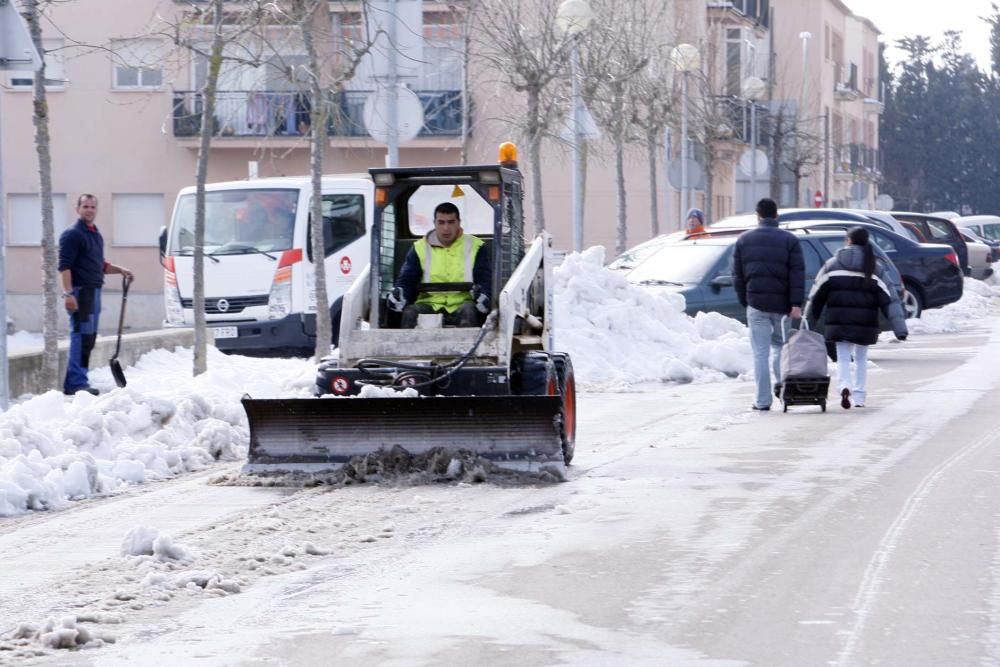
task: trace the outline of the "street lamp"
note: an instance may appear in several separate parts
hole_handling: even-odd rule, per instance
[[[558,7],[555,23],[558,30],[569,37],[571,44],[572,127],[573,135],[573,190],[572,213],[573,247],[576,252],[581,252],[583,248],[583,199],[584,181],[582,151],[583,132],[582,123],[582,104],[580,96],[578,41],[578,36],[588,28],[594,17],[594,13],[587,0],[564,0]]]
[[[673,48],[670,55],[670,61],[674,68],[683,75],[682,80],[682,116],[681,139],[681,200],[682,216],[690,207],[690,201],[688,183],[689,144],[688,137],[688,74],[700,70],[700,55],[696,46],[684,43]]]
[[[757,186],[757,144],[758,140],[756,112],[757,102],[763,95],[766,90],[766,85],[759,77],[751,76],[746,79],[743,84],[743,97],[751,102],[751,119],[750,123],[751,145],[750,206],[753,207],[755,203]]]

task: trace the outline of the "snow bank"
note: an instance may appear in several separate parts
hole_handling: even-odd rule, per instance
[[[956,302],[937,309],[925,310],[919,319],[915,318],[906,321],[910,333],[923,333],[928,334],[957,332],[965,328],[966,324],[989,313],[992,306],[1000,296],[1000,287],[977,279],[965,278],[962,298]]]
[[[84,392],[68,398],[56,390],[34,397],[0,414],[0,517],[64,506],[70,501],[113,493],[126,487],[199,470],[218,460],[239,460],[246,456],[248,428],[240,400],[245,393],[258,398],[309,394],[314,378],[314,365],[307,360],[259,359],[224,355],[210,348],[209,373],[192,379],[191,349],[172,352],[158,350],[145,355],[135,367],[126,370],[128,388],[116,389],[107,368],[91,370],[91,383],[106,392],[96,397]]]
[[[632,285],[622,275],[604,268],[604,248],[596,245],[582,253],[571,253],[555,271],[556,335],[557,348],[572,355],[577,381],[600,385],[652,381],[703,382],[735,377],[750,372],[752,362],[746,327],[733,319],[714,313],[699,313],[694,319],[684,313],[684,297],[665,290],[657,291]]]

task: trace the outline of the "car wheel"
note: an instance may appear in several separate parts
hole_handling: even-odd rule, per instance
[[[919,290],[909,283],[906,286],[906,294],[902,302],[904,312],[906,319],[917,318],[921,316],[923,309],[923,302]]]

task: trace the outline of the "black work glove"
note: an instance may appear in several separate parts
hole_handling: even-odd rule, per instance
[[[477,311],[482,314],[488,314],[490,307],[490,296],[482,291],[479,286],[475,286],[472,291],[472,297]]]
[[[406,298],[403,294],[402,288],[397,286],[393,288],[393,289],[388,296],[387,301],[390,309],[395,312],[402,312],[407,304]]]

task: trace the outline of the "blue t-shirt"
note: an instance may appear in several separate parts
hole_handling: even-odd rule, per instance
[[[68,269],[71,273],[72,286],[77,287],[102,287],[104,280],[104,248],[103,239],[96,226],[89,226],[82,220],[78,220],[75,225],[65,230],[61,235],[59,241],[59,259],[58,268],[60,272]]]

